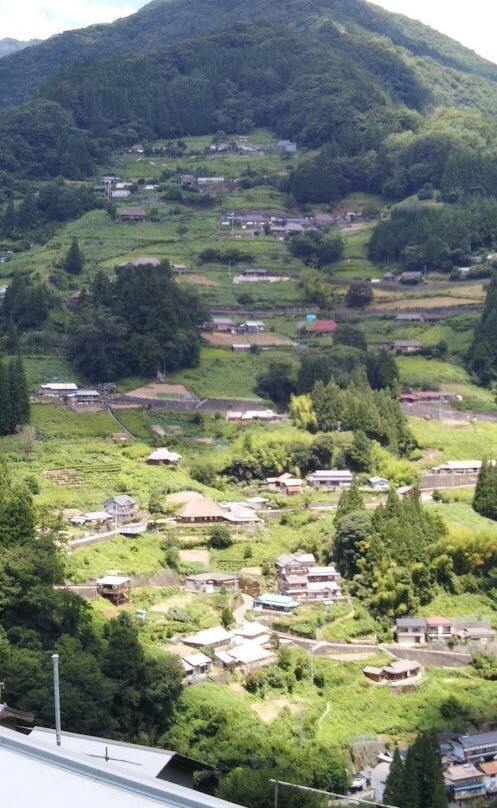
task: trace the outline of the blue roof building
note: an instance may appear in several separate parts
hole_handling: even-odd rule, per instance
[[[284,612],[289,612],[300,605],[299,603],[291,597],[274,593],[265,593],[254,599],[254,608]]]

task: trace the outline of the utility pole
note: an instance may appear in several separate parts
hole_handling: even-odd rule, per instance
[[[60,703],[59,672],[59,654],[53,654],[51,658],[52,659],[53,673],[54,702],[55,720],[56,742],[57,746],[61,746],[61,726]]]

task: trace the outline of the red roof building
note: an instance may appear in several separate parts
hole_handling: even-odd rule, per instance
[[[334,332],[337,327],[337,323],[332,319],[317,319],[310,323],[305,326],[307,331],[316,334],[330,334]]]

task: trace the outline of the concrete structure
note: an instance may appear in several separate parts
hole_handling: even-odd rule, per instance
[[[220,572],[204,572],[204,573],[189,575],[185,576],[185,591],[199,593],[200,592],[208,594],[217,593],[224,589],[228,592],[234,592],[238,591],[238,579],[236,574],[227,574]]]
[[[353,474],[348,470],[317,470],[306,478],[309,486],[323,489],[342,488],[349,487],[353,480]]]
[[[150,465],[176,465],[183,457],[179,454],[171,451],[164,447],[154,450],[147,458],[146,463]]]
[[[268,627],[256,621],[245,621],[242,626],[234,629],[233,633],[235,637],[235,642],[243,643],[247,641],[255,642],[260,645],[263,645],[269,642],[270,636],[268,631]]]

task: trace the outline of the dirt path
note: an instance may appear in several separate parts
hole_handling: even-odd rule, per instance
[[[242,624],[244,620],[246,612],[252,608],[253,598],[247,594],[241,592],[242,603],[234,609],[233,614],[234,619],[237,624]]]

